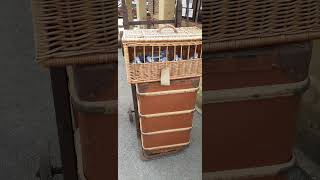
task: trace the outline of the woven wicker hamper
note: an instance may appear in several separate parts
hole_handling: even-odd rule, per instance
[[[260,46],[273,45],[281,43],[297,42],[316,39],[320,37],[320,1],[316,0],[297,0],[291,1],[281,0],[277,1],[273,0],[255,1],[240,0],[236,1],[230,0],[203,0],[202,21],[204,47],[206,52],[210,51],[214,52],[245,48],[254,48]]]
[[[34,34],[36,54],[36,61],[43,66],[48,67],[69,65],[72,64],[92,64],[112,62],[117,60],[118,37],[117,16],[117,4],[112,0],[75,0],[71,1],[59,0],[32,0],[32,9],[34,29]]]
[[[117,134],[118,125],[117,106],[117,64],[107,64],[105,65],[87,65],[68,67],[69,84],[69,88],[73,110],[76,115],[74,117],[78,125],[80,136],[82,163],[84,176],[89,180],[99,180],[107,178],[116,179],[117,177],[117,170],[113,169],[117,162],[117,147]]]
[[[176,28],[170,25],[167,25],[157,29],[124,30],[122,39],[123,45],[127,76],[128,82],[132,84],[151,82],[156,82],[161,80],[161,73],[163,69],[168,68],[169,70],[170,80],[198,77],[202,76],[202,30],[196,27],[186,27]],[[138,62],[134,61],[138,57]]]

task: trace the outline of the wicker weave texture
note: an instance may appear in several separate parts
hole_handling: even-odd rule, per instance
[[[201,29],[195,28],[175,28],[171,26],[167,26],[174,30],[167,29],[162,31],[162,30],[149,29],[131,30],[124,31],[123,42],[124,53],[128,82],[132,84],[141,83],[160,81],[162,69],[169,68],[170,72],[170,80],[179,79],[197,77],[202,76],[202,42]],[[164,49],[167,61],[161,62],[146,62],[145,58],[141,58],[142,63],[134,63],[133,59],[140,53],[143,57],[150,56],[152,60],[154,56],[160,57],[160,54]],[[182,59],[178,60],[174,56],[178,55]]]
[[[56,66],[68,64],[89,64],[113,61],[117,59],[117,45],[118,41],[117,18],[117,3],[113,0],[36,0],[32,0],[32,6],[34,26],[34,36],[36,45],[37,61],[41,64],[47,66]]]
[[[203,30],[204,48],[207,50],[211,50],[216,51],[251,47],[281,43],[309,40],[315,39],[320,37],[320,0],[203,0]]]
[[[166,25],[168,26],[165,26],[160,29],[148,29],[128,30],[124,30],[123,36],[122,38],[122,42],[127,43],[132,43],[149,42],[151,43],[159,41],[160,42],[170,42],[185,41],[183,42],[190,41],[197,41],[202,40],[202,31],[200,28],[196,27],[187,27],[175,28],[170,25]]]
[[[139,64],[129,64],[128,67],[129,71],[127,71],[128,75],[128,79],[129,83],[133,84],[140,83],[153,82],[160,81],[161,74],[161,70],[166,67],[169,67],[170,71],[170,78],[171,80],[188,78],[199,77],[202,75],[202,61],[200,60],[194,60],[190,61],[184,60],[186,61],[182,61],[178,62],[174,61],[166,63],[161,63]]]

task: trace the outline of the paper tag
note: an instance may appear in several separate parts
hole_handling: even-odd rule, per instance
[[[165,68],[161,70],[161,85],[165,86],[169,86],[170,84],[170,72],[169,67],[165,67]]]

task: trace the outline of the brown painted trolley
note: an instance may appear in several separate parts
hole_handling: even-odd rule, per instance
[[[132,91],[135,110],[135,118],[139,143],[141,143],[142,155],[142,159],[151,159],[183,150],[190,142],[190,134],[192,127],[192,115],[195,109],[196,93],[199,88],[199,81],[202,69],[202,52],[201,29],[193,27],[176,28],[170,25],[166,25],[158,29],[125,30],[122,38],[128,82],[132,84]],[[133,111],[129,111],[131,122],[133,119],[131,112]]]
[[[207,53],[205,57],[206,64],[204,68],[203,105],[204,126],[212,130],[203,132],[203,143],[207,147],[203,151],[203,179],[250,179],[254,178],[261,179],[312,179],[296,165],[293,149],[294,143],[295,125],[299,108],[299,103],[303,93],[309,88],[308,72],[312,49],[310,42],[302,42],[268,47],[217,53]]]

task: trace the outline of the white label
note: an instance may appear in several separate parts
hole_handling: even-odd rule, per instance
[[[170,84],[170,71],[169,67],[165,67],[165,68],[161,70],[161,85],[165,86],[169,86]]]

